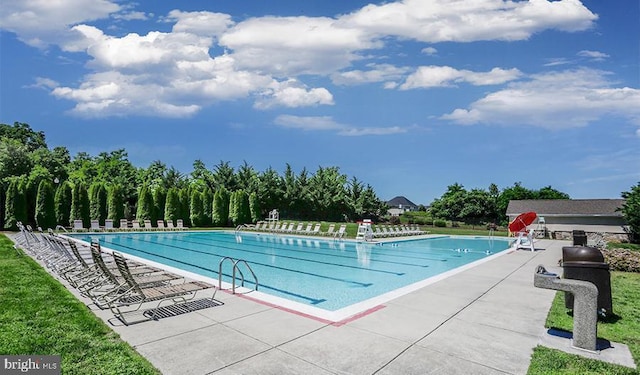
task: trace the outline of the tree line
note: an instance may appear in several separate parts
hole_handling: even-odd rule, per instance
[[[15,229],[18,221],[52,229],[57,225],[68,226],[75,220],[82,220],[86,228],[92,220],[98,220],[102,226],[106,218],[112,219],[117,227],[121,218],[140,221],[151,220],[153,224],[160,219],[174,221],[181,218],[186,224],[200,227],[238,225],[264,219],[270,210],[279,209],[281,219],[351,221],[366,217],[376,220],[386,214],[387,206],[376,194],[372,187],[353,177],[349,178],[336,167],[320,167],[312,174],[306,168],[296,174],[288,163],[282,176],[272,168],[259,172],[246,162],[236,169],[223,160],[209,169],[202,160],[193,162],[193,171],[186,175],[160,161],[155,161],[147,168],[138,168],[132,165],[124,149],[101,153],[94,157],[82,151],[72,158],[66,147],[48,148],[44,132],[33,130],[28,124],[17,122],[12,125],[0,124],[0,225],[6,229]]]

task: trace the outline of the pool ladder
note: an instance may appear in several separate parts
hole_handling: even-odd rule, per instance
[[[240,280],[240,286],[244,287],[245,278],[243,272],[239,269],[239,264],[244,264],[249,271],[253,277],[255,285],[255,290],[257,291],[259,286],[257,277],[252,269],[246,261],[242,259],[235,259],[231,257],[223,257],[219,263],[218,282],[218,288],[221,289],[222,287],[222,269],[224,262],[228,260],[232,263],[233,267],[232,276],[232,294],[235,294],[236,284],[236,274],[239,274]]]

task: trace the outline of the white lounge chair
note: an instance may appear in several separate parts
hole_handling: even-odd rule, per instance
[[[104,230],[107,231],[112,231],[114,230],[113,221],[112,219],[105,219],[105,223]]]
[[[322,232],[322,235],[330,236],[334,236],[335,232],[334,233],[335,228],[335,224],[330,224],[326,232]]]
[[[183,230],[188,229],[188,228],[184,226],[184,224],[183,219],[177,219],[176,222],[176,228],[180,230]]]
[[[338,230],[338,231],[335,232],[334,237],[335,238],[343,238],[346,232],[346,224],[341,224]]]
[[[532,229],[527,232],[518,232],[518,235],[515,241],[515,245],[516,249],[522,249],[520,248],[529,249],[532,251],[535,251],[534,242],[533,237],[534,239],[534,235],[535,229]]]
[[[74,220],[73,223],[73,227],[72,229],[74,232],[79,231],[86,231],[86,228],[84,228],[82,220]]]
[[[168,229],[165,227],[165,223],[164,220],[160,219],[161,220],[157,220],[157,230],[163,230]],[[146,224],[145,225],[146,227]]]
[[[121,231],[125,231],[130,229],[129,227],[129,223],[127,219],[120,219],[120,226],[119,230]]]

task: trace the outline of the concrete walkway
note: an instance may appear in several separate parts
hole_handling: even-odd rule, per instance
[[[526,374],[533,348],[540,342],[545,320],[555,292],[533,287],[533,276],[536,265],[543,264],[552,271],[561,257],[561,248],[568,241],[538,240],[535,252],[522,250],[514,251],[389,302],[376,311],[344,324],[330,324],[224,292],[218,292],[215,298],[225,304],[183,315],[127,326],[114,319],[109,311],[94,310],[120,335],[165,374],[470,374]]]

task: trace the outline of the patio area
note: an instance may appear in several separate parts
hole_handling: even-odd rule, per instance
[[[110,312],[93,308],[89,300],[78,296],[128,342],[165,374],[198,374],[424,374],[431,373],[526,374],[533,348],[540,343],[545,330],[544,323],[555,292],[533,287],[533,273],[539,263],[553,269],[561,255],[561,249],[568,241],[538,240],[535,252],[522,250],[514,251],[389,302],[369,313],[338,323],[321,321],[220,290],[215,298],[225,304],[185,314],[130,326],[123,326]]]

